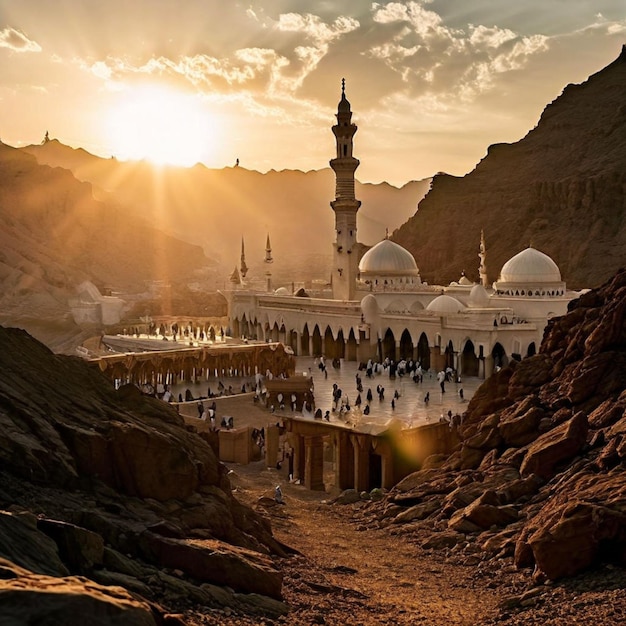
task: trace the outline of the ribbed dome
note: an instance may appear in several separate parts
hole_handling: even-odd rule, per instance
[[[408,275],[417,276],[419,272],[416,262],[412,254],[407,250],[401,246],[385,238],[364,254],[359,264],[359,270],[361,274],[398,276],[399,275]]]
[[[537,283],[557,283],[562,281],[559,268],[553,260],[547,255],[531,247],[529,247],[516,255],[504,264],[500,273],[498,283],[534,284]]]
[[[451,296],[443,294],[437,297],[428,304],[426,310],[441,314],[454,314],[465,310],[466,307],[458,300]]]

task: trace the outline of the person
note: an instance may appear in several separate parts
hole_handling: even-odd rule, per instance
[[[459,392],[459,397],[462,402],[464,399],[464,393],[463,388],[460,388],[458,394]]]
[[[370,411],[370,407],[369,404],[367,404],[364,409],[363,412],[364,415],[369,415]]]
[[[368,403],[372,401],[373,397],[372,391],[369,387],[366,396],[366,398]]]
[[[445,372],[442,370],[438,372],[437,376],[437,380],[439,383],[441,389],[441,393],[445,393],[445,384],[446,376]]]
[[[274,497],[275,501],[279,504],[285,504],[283,497],[282,491],[279,484],[275,488],[275,492]]]
[[[291,405],[292,411],[295,411],[296,410],[297,402],[297,398],[295,393],[292,393],[291,396]]]
[[[321,408],[317,408],[315,413],[314,415],[314,419],[322,419],[322,412]]]
[[[198,414],[201,419],[204,412],[204,407],[202,401],[198,402],[197,406]]]
[[[427,405],[428,405],[430,396],[430,394],[428,391],[425,395],[424,399],[424,403]]]
[[[324,419],[328,422],[330,421],[330,411],[328,410],[327,409],[324,415]]]
[[[395,410],[395,400],[393,397],[391,401],[391,406],[392,410]]]

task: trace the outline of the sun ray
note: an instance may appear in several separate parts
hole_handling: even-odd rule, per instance
[[[206,108],[198,97],[180,92],[163,85],[147,85],[124,90],[121,94],[122,99],[119,104],[110,111],[107,121],[107,129],[114,155],[121,160],[137,160],[146,159],[156,164],[163,165],[189,166],[208,159],[214,151],[218,129],[215,118]]]

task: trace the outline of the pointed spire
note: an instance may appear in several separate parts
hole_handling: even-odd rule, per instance
[[[264,261],[267,263],[271,263],[273,262],[271,245],[270,242],[270,237],[268,232],[266,244],[265,257]]]
[[[248,271],[248,268],[246,264],[245,257],[244,239],[242,235],[241,248],[241,257],[240,268],[241,278],[245,278]]]

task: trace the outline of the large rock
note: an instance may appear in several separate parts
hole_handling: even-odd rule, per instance
[[[586,440],[588,429],[587,417],[583,412],[579,412],[567,422],[537,438],[535,442],[530,445],[520,469],[520,473],[524,478],[534,474],[545,479],[552,477],[557,466],[570,460],[580,452]]]
[[[248,593],[257,593],[281,600],[282,574],[277,570],[269,557],[247,549],[229,545],[216,540],[197,540],[191,539],[179,540],[162,537],[146,532],[140,538],[140,552],[145,560],[171,568],[181,570],[198,581],[228,586],[237,591]]]
[[[157,626],[149,603],[139,601],[119,586],[111,587],[100,585],[84,578],[70,577],[53,577],[40,574],[35,574],[4,559],[0,559],[0,585],[1,609],[0,622],[7,626],[19,626],[25,624],[63,624],[63,626],[105,626]]]

